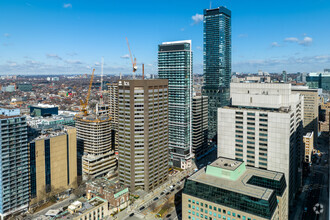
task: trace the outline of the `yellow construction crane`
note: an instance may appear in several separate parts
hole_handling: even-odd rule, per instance
[[[91,91],[91,89],[93,81],[94,73],[95,69],[93,69],[93,70],[90,82],[88,91],[87,96],[85,102],[82,100],[80,100],[81,106],[81,110],[84,116],[87,116],[87,108],[90,95]]]
[[[136,62],[136,58],[135,57],[133,62],[133,59],[129,44],[127,37],[126,36],[126,40],[128,47],[129,51],[131,60],[133,67],[133,79],[134,77],[134,73],[136,72],[137,68]]]

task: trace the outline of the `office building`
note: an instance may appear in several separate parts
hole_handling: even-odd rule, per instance
[[[14,92],[16,90],[16,86],[14,85],[10,85],[6,86],[2,86],[1,90],[4,92]]]
[[[318,133],[319,116],[318,118],[319,111],[319,107],[318,100],[319,102],[318,94],[318,90],[316,89],[310,89],[306,86],[292,86],[292,93],[298,93],[303,96],[304,102],[304,107],[303,105],[304,110],[303,121],[304,132],[302,133],[306,134],[310,132],[313,132],[314,136],[314,141],[318,140],[317,139]]]
[[[121,184],[129,186],[131,193],[137,189],[141,189],[145,191],[150,191],[168,180],[169,155],[168,144],[168,80],[162,79],[151,79],[149,80],[119,80],[118,88],[119,92],[118,102],[119,114],[118,122],[119,132],[119,176]]]
[[[1,125],[0,134],[0,146],[1,150],[0,155],[1,159],[0,164],[0,219],[4,219],[6,216],[26,210],[28,206],[29,198],[29,187],[28,146],[27,125],[25,116],[20,116],[20,109],[0,107],[0,121]]]
[[[118,83],[110,83],[108,84],[109,104],[109,112],[111,119],[111,123],[112,141],[112,149],[114,149],[117,154],[118,152]]]
[[[291,84],[235,83],[231,83],[231,95],[232,105],[224,108],[219,108],[218,137],[218,156],[244,161],[249,166],[275,171],[284,172],[288,187],[289,202],[293,199],[295,194],[301,183],[300,174],[297,168],[301,168],[304,155],[303,150],[302,129],[303,111],[304,99],[298,94],[291,93]]]
[[[209,114],[209,138],[216,141],[217,129],[217,108],[229,105],[230,99],[231,64],[231,11],[224,7],[220,7],[213,9],[205,9],[204,12],[204,64],[204,79],[203,96],[208,96]]]
[[[87,179],[105,176],[105,175],[113,173],[117,167],[117,163],[114,150],[112,150],[111,145],[111,119],[106,115],[101,116],[91,115],[93,114],[85,116],[81,115],[76,116],[77,139],[78,157],[78,175],[82,175],[83,179]],[[79,169],[81,166],[82,170]]]
[[[192,100],[192,147],[195,158],[199,159],[198,158],[206,153],[208,149],[208,97],[204,96],[194,96]]]
[[[77,148],[76,129],[72,127],[65,127],[60,130],[44,130],[42,135],[39,136],[30,141],[29,146],[30,177],[30,207],[35,205],[40,202],[44,202],[51,198],[51,196],[63,193],[67,190],[77,188]]]
[[[314,142],[313,138],[314,140],[313,132],[308,132],[304,137],[303,135],[303,140],[305,147],[304,153],[305,151],[304,158],[304,162],[307,163],[311,163],[312,159],[312,156],[314,148]]]
[[[306,76],[307,86],[314,89],[320,88],[324,90],[329,91],[330,89],[330,72],[320,72],[316,73],[310,73]]]
[[[58,107],[57,107],[53,105],[41,104],[37,104],[39,105],[31,105],[30,108],[30,115],[34,117],[39,116],[45,116],[58,115]]]
[[[194,174],[186,180],[182,195],[182,219],[229,219],[259,220],[288,219],[287,200],[287,187],[284,173],[265,170],[246,166],[244,162],[226,158],[220,157],[212,163]]]
[[[158,46],[158,75],[160,79],[168,79],[168,116],[169,138],[170,160],[170,165],[184,169],[185,169],[191,166],[193,154],[192,153],[192,126],[191,122],[192,116],[192,60],[191,41],[189,40],[183,41],[165,42]]]

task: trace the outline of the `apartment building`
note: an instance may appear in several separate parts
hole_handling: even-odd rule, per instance
[[[311,163],[312,159],[313,152],[314,148],[314,137],[313,132],[311,132],[307,133],[307,134],[303,136],[303,140],[305,147],[304,153],[305,151],[304,158],[304,162],[307,163]]]
[[[112,149],[114,149],[118,154],[118,83],[109,83],[108,85],[109,105],[109,115],[111,118],[111,123],[112,141]]]
[[[0,219],[4,219],[6,216],[26,210],[28,206],[29,198],[29,187],[28,146],[27,125],[25,116],[20,116],[20,109],[14,108],[0,107],[0,122],[1,126],[0,133],[0,149],[1,147],[0,157]]]
[[[119,80],[118,84],[119,96],[119,116],[118,120],[119,146],[119,176],[121,184],[129,186],[131,192],[134,192],[138,188],[149,191],[163,183],[168,179],[169,156],[168,141],[168,80],[164,79],[152,79],[148,80]]]

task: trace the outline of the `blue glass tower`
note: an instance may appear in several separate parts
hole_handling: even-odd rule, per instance
[[[185,169],[191,165],[192,151],[192,71],[192,60],[191,41],[189,40],[183,41],[167,42],[159,45],[158,56],[158,74],[160,79],[168,79],[168,87],[169,105],[168,109],[169,115],[168,119],[169,123],[169,137],[170,159],[171,165]]]
[[[204,78],[203,95],[208,97],[209,108],[208,112],[209,124],[209,138],[213,140],[217,133],[217,108],[229,105],[230,97],[231,66],[231,11],[223,7],[212,9],[204,9],[204,48],[203,46],[204,53]]]
[[[0,108],[0,121],[1,125],[0,132],[0,206],[0,219],[13,213],[20,212],[28,207],[29,197],[29,176],[27,132],[26,116],[21,116],[19,109]]]

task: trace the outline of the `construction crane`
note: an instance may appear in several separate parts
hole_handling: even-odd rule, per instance
[[[86,115],[87,117],[87,108],[90,95],[91,91],[92,83],[93,83],[94,73],[95,69],[93,69],[93,70],[90,82],[88,91],[87,96],[85,101],[81,100],[80,99],[81,107],[81,111],[85,117]]]
[[[135,77],[134,73],[136,72],[137,68],[136,62],[136,58],[135,57],[133,62],[133,59],[129,44],[127,37],[126,36],[126,40],[128,47],[129,51],[132,64],[133,68],[133,80]]]

